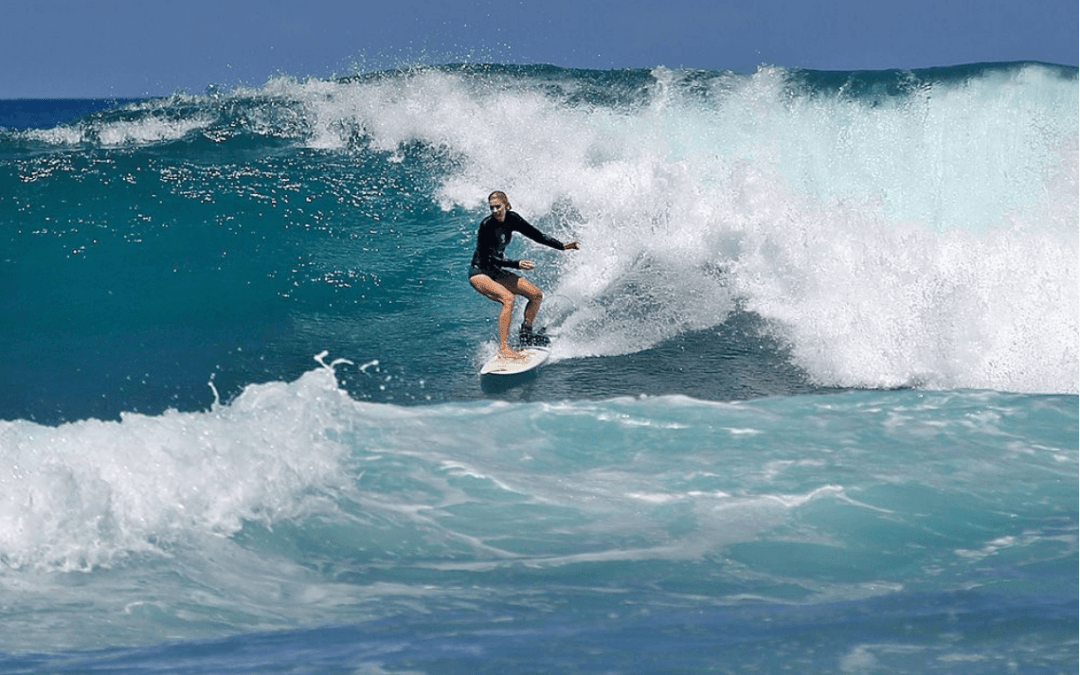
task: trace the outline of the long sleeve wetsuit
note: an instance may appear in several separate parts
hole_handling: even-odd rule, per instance
[[[486,274],[493,277],[503,275],[503,268],[517,269],[520,261],[504,258],[504,252],[514,232],[518,232],[538,243],[560,250],[564,249],[563,243],[541,232],[514,211],[508,211],[504,220],[500,222],[493,216],[486,217],[479,226],[477,234],[477,246],[472,259],[469,275]]]

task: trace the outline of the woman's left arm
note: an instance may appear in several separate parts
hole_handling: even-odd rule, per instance
[[[567,245],[551,236],[545,234],[540,231],[515,212],[509,212],[507,218],[514,218],[512,225],[514,230],[531,239],[536,242],[558,250],[566,250]]]

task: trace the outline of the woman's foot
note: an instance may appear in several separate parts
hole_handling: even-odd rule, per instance
[[[523,352],[509,348],[498,350],[498,358],[517,360],[526,358],[527,355]]]

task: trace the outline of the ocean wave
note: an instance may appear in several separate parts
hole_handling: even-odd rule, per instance
[[[73,126],[20,133],[87,152],[161,145],[165,166],[154,169],[164,187],[209,205],[229,194],[240,197],[209,219],[225,223],[244,199],[273,209],[291,199],[346,204],[374,224],[395,221],[401,199],[412,209],[442,208],[423,222],[402,221],[392,236],[418,240],[435,222],[474,213],[492,188],[507,190],[516,209],[548,232],[582,242],[584,252],[549,260],[539,279],[564,305],[550,317],[560,358],[635,354],[723,323],[739,312],[752,313],[813,383],[827,387],[987,388],[1003,391],[1076,393],[1078,386],[1077,87],[1076,69],[1037,64],[986,64],[956,68],[868,73],[823,73],[766,66],[751,74],[664,69],[593,72],[542,67],[452,66],[421,68],[330,81],[275,78],[262,87],[146,101],[89,116]],[[58,170],[54,156],[16,160],[19,179],[27,184]],[[374,278],[369,270],[331,269],[320,280]],[[291,213],[307,228],[327,220],[328,212],[302,213],[303,203]],[[429,270],[424,250],[409,258]],[[351,227],[350,216],[340,216],[338,228]],[[381,254],[368,267],[385,268]]]
[[[983,578],[996,591],[1047,582],[1047,570],[1075,569],[1075,493],[1077,414],[1075,398],[976,392],[856,392],[721,403],[674,396],[512,404],[497,402],[402,406],[351,400],[325,365],[294,380],[251,385],[237,398],[200,412],[124,416],[117,422],[88,421],[49,427],[24,421],[0,422],[0,596],[8,610],[0,619],[0,648],[97,647],[372,620],[400,620],[492,602],[532,615],[553,587],[656,602],[661,588],[665,603],[718,606],[827,606],[908,592],[945,594]],[[1052,573],[1057,588],[1069,575]]]
[[[823,501],[837,507],[889,511],[861,496],[869,484],[915,481],[926,489],[954,491],[958,480],[975,490],[985,471],[1000,472],[1000,461],[1018,465],[1013,486],[994,498],[1026,500],[1024,484],[1076,464],[1068,438],[1075,440],[1075,407],[1064,397],[1043,399],[985,392],[929,394],[857,392],[723,404],[679,396],[538,404],[458,403],[410,407],[354,401],[336,381],[333,364],[306,373],[296,381],[250,385],[234,400],[200,413],[125,414],[116,422],[90,420],[49,427],[25,421],[0,422],[0,577],[19,571],[89,571],[129,565],[136,556],[166,558],[215,538],[231,539],[275,555],[318,557],[345,545],[354,564],[376,565],[398,557],[442,569],[513,564],[556,567],[578,559],[688,559],[732,543],[752,541]],[[307,529],[330,538],[309,553],[288,543]],[[876,469],[866,475],[862,447],[874,447]],[[978,461],[984,451],[1007,455],[984,466]],[[938,438],[930,449],[918,442],[926,433]]]
[[[331,372],[318,369],[293,384],[275,383],[250,386],[231,404],[200,413],[167,412],[158,416],[126,414],[117,422],[87,420],[48,428],[22,420],[0,424],[0,568],[82,571],[119,564],[138,553],[164,554],[170,546],[197,533],[221,536],[234,535],[246,521],[271,522],[308,513],[331,487],[339,486],[344,449],[334,439],[327,397],[337,393]]]

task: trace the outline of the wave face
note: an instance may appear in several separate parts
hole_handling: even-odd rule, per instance
[[[690,71],[570,71],[544,67],[443,67],[335,81],[273,80],[261,89],[148,101],[109,110],[61,127],[5,132],[2,146],[7,185],[2,217],[21,253],[4,264],[30,298],[6,310],[15,323],[25,321],[84,275],[110,274],[123,285],[139,283],[116,270],[152,263],[200,275],[186,289],[160,279],[171,314],[227,287],[235,297],[210,300],[222,313],[244,312],[322,285],[320,315],[368,317],[410,283],[454,284],[438,311],[458,317],[484,310],[460,282],[483,197],[494,187],[508,191],[516,209],[542,228],[583,243],[583,253],[556,257],[530,249],[544,264],[537,275],[552,299],[545,319],[560,335],[557,358],[630,355],[718,326],[741,311],[753,315],[763,335],[787,350],[780,360],[801,370],[815,386],[969,388],[1048,393],[1077,392],[1077,71],[1027,63],[908,72],[824,73],[767,68],[752,75]],[[183,252],[212,241],[220,259],[200,266]],[[307,311],[295,304],[275,312],[289,322]],[[303,348],[306,357],[335,343]],[[207,279],[239,265],[228,279]]]
[[[601,72],[513,66],[438,66],[330,81],[271,80],[264,87],[112,104],[66,123],[0,126],[0,623],[0,672],[345,672],[378,673],[575,672],[1073,672],[1077,669],[1078,95],[1077,69],[1027,63],[905,71],[826,73],[765,67],[753,74],[660,69]],[[475,374],[494,347],[496,306],[470,289],[465,277],[488,192],[502,188],[525,219],[582,250],[560,253],[515,239],[508,255],[537,261],[529,277],[546,291],[540,321],[554,337],[553,357],[535,377],[492,387]],[[34,115],[67,114],[44,101]]]

